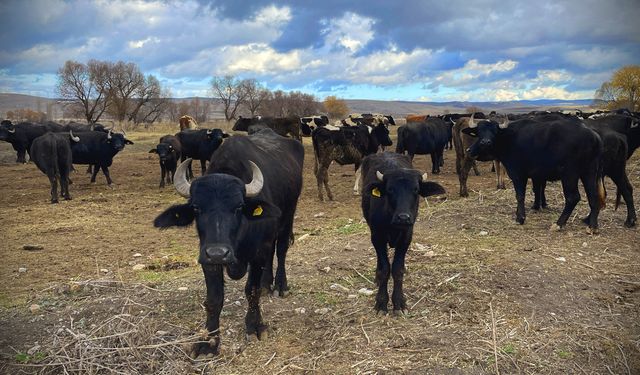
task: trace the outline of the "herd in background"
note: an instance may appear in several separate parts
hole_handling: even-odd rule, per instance
[[[563,228],[579,200],[578,182],[582,182],[590,208],[589,215],[583,219],[592,233],[598,229],[598,216],[605,199],[603,179],[608,175],[617,186],[616,207],[622,197],[627,205],[626,227],[635,227],[637,219],[633,202],[632,187],[626,174],[626,161],[640,145],[640,117],[638,113],[620,112],[569,114],[557,112],[534,112],[523,115],[474,114],[434,116],[408,116],[406,125],[397,126],[396,152],[384,152],[385,147],[392,146],[389,127],[396,125],[392,116],[379,114],[355,114],[334,124],[325,116],[238,119],[232,130],[249,132],[248,136],[230,136],[219,129],[197,129],[196,121],[180,121],[180,132],[162,137],[151,153],[157,153],[161,168],[160,187],[172,182],[178,193],[189,201],[168,208],[154,219],[157,228],[185,227],[195,223],[200,241],[198,260],[202,267],[206,284],[206,337],[194,344],[189,353],[192,357],[212,357],[220,351],[220,316],[224,302],[224,273],[236,280],[248,274],[245,290],[248,306],[245,322],[247,336],[263,339],[268,332],[260,311],[260,297],[265,291],[287,296],[289,289],[285,268],[286,251],[293,243],[293,221],[302,186],[304,152],[302,136],[311,136],[314,152],[314,169],[318,186],[318,198],[323,201],[323,188],[332,200],[327,171],[332,161],[342,165],[353,164],[356,172],[354,194],[361,194],[361,207],[377,255],[376,282],[378,286],[374,307],[377,312],[387,312],[390,299],[395,314],[405,314],[407,306],[403,291],[405,256],[411,242],[421,197],[445,193],[444,188],[411,165],[415,155],[430,155],[433,174],[438,174],[444,162],[444,150],[455,144],[461,197],[468,196],[467,179],[472,167],[477,174],[476,161],[493,161],[498,180],[497,188],[505,189],[504,170],[512,180],[517,199],[516,222],[525,223],[524,201],[528,179],[532,180],[535,210],[547,207],[545,188],[548,181],[561,180],[565,203],[561,215],[551,229]],[[50,177],[52,202],[57,201],[57,180],[64,198],[69,200],[68,177],[73,164],[88,164],[93,167],[92,183],[100,168],[111,185],[108,169],[115,155],[131,142],[124,135],[96,124],[90,127],[79,124],[13,124],[5,120],[0,127],[0,139],[11,143],[18,154],[18,162],[24,162],[27,151],[38,168]],[[193,159],[201,161],[202,176],[195,179],[190,167]],[[393,292],[388,294],[388,279],[393,277]],[[391,263],[388,252],[389,248],[396,249]]]

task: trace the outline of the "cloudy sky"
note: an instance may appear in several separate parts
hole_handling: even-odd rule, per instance
[[[85,62],[90,59],[135,62],[145,74],[154,74],[176,97],[208,96],[212,76],[229,74],[242,78],[255,78],[270,89],[297,90],[313,94],[320,99],[332,94],[344,98],[421,101],[445,101],[458,100],[491,101],[526,99],[586,99],[622,65],[640,63],[640,2],[636,0],[414,0],[392,1],[300,0],[296,1],[224,0],[218,1],[2,0],[0,4],[0,91],[55,97],[56,70],[67,60]]]

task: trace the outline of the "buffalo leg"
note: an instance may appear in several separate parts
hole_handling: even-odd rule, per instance
[[[500,161],[496,160],[494,160],[493,165],[493,170],[494,168],[496,173],[497,179],[497,189],[506,189],[505,182],[505,175],[504,166],[501,165]],[[546,200],[544,200],[544,204],[543,207],[546,208]]]
[[[569,217],[573,211],[575,207],[580,200],[580,195],[577,184],[578,180],[577,176],[567,176],[562,179],[562,186],[565,199],[565,203],[564,208],[561,214],[556,223],[558,227],[563,227],[566,223]],[[585,185],[585,191],[587,188]],[[591,207],[591,201],[590,204]]]
[[[110,177],[109,171],[107,166],[101,166],[102,171],[106,178],[108,186],[112,184],[112,180]],[[97,165],[96,168],[97,170]]]
[[[477,166],[477,162],[474,160],[473,159],[472,165],[473,171],[474,169],[474,173],[477,177],[478,175],[479,177],[480,173]]]
[[[387,312],[388,310],[387,304],[389,300],[389,296],[387,288],[390,274],[390,265],[388,257],[388,253],[386,236],[381,233],[385,232],[371,228],[371,237],[372,243],[376,251],[377,259],[376,277],[375,279],[378,286],[378,291],[376,296],[375,309],[378,312]]]
[[[195,343],[191,351],[190,355],[193,359],[200,356],[205,357],[212,357],[219,352],[220,337],[219,332],[219,320],[224,300],[224,282],[222,266],[217,265],[215,266],[202,266],[203,272],[205,277],[206,289],[206,299],[204,303],[207,316],[206,324],[207,336],[205,341]]]
[[[599,184],[603,183],[601,177],[600,179],[594,169],[580,178],[584,188],[590,208],[590,212],[587,217],[588,219],[587,223],[591,231],[597,230],[598,226],[598,217],[601,206],[600,205],[598,189]]]
[[[70,181],[69,177],[69,173],[65,171],[66,172],[61,172],[60,177],[60,181],[61,193],[65,200],[70,200],[72,199],[69,192],[69,185]]]
[[[98,173],[100,169],[98,165],[94,165],[96,166],[93,168],[91,179],[91,183],[95,183],[96,182],[96,178]],[[89,168],[93,167],[91,166],[93,165],[89,165]]]
[[[394,312],[405,313],[407,309],[406,302],[403,291],[403,280],[405,269],[405,256],[409,245],[411,241],[412,233],[406,230],[401,239],[398,239],[394,254],[394,258],[391,270],[394,282],[392,296],[392,300]]]
[[[161,164],[161,175],[159,187],[162,188],[165,186],[165,175],[167,171],[166,170],[165,166]]]
[[[272,293],[273,287],[273,283],[274,279],[273,274],[273,262],[275,255],[275,243],[270,244],[265,266],[261,273],[261,278],[260,283],[261,291],[263,295],[268,295]]]
[[[17,151],[17,158],[16,162],[19,163],[26,163],[26,150],[23,148],[19,148],[15,151]]]
[[[546,198],[545,194],[546,184],[546,180],[542,179],[532,179],[533,190],[534,194],[534,203],[531,208],[534,210],[540,210],[540,208],[547,208]]]
[[[247,339],[254,337],[258,339],[262,339],[267,326],[263,323],[261,315],[259,303],[261,294],[260,289],[261,276],[264,264],[252,262],[249,267],[249,271],[246,285],[245,286],[245,293],[248,304],[248,308],[245,320]]]
[[[202,159],[200,160],[201,168],[201,175],[204,175],[206,170],[206,164],[207,160],[206,159]]]
[[[279,233],[276,244],[277,266],[275,280],[275,286],[274,290],[278,292],[281,297],[285,297],[288,293],[289,289],[287,279],[285,265],[287,252],[292,240],[293,214],[292,217],[287,219],[282,227],[287,228]]]
[[[616,184],[619,194],[621,194],[625,201],[627,208],[627,218],[625,221],[624,225],[629,228],[636,226],[637,218],[633,200],[633,188],[628,179],[627,175],[623,172],[613,180]]]
[[[467,197],[468,195],[467,185],[467,181],[470,169],[474,162],[474,160],[469,157],[465,156],[463,160],[460,172],[458,176],[460,185],[460,197]]]
[[[435,151],[430,154],[431,155],[432,165],[432,173],[434,174],[438,174],[439,172],[439,162],[438,153],[439,152]]]
[[[51,189],[50,194],[51,192],[51,204],[58,203],[58,196],[57,187],[58,183],[57,181],[57,177],[53,172],[52,174],[48,174],[48,177],[50,181]]]
[[[93,172],[92,166],[90,163],[87,168],[86,174],[92,174]]]
[[[524,224],[526,216],[525,209],[525,197],[527,181],[528,179],[526,177],[522,178],[513,179],[514,188],[516,195],[517,204],[516,215],[516,221],[520,224]]]

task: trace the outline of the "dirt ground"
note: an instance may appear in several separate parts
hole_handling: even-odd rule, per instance
[[[528,213],[526,225],[514,223],[515,197],[510,183],[507,190],[496,190],[489,164],[480,163],[481,176],[469,177],[470,198],[459,198],[453,151],[446,151],[444,172],[429,177],[447,188],[447,197],[422,202],[412,247],[408,254],[405,290],[410,313],[405,317],[377,315],[373,311],[375,255],[366,225],[361,221],[360,198],[352,196],[353,167],[330,166],[330,181],[336,199],[331,202],[318,202],[310,139],[304,139],[306,151],[304,185],[294,226],[296,242],[290,249],[286,265],[292,293],[285,298],[264,297],[261,302],[264,320],[270,327],[268,340],[247,343],[244,336],[244,281],[226,281],[225,300],[221,321],[222,339],[220,356],[208,361],[190,361],[182,345],[196,339],[204,321],[204,281],[197,262],[197,236],[193,227],[160,231],[152,227],[153,218],[170,205],[184,201],[170,187],[158,189],[159,169],[156,156],[147,152],[165,132],[128,132],[135,143],[116,156],[111,172],[114,188],[108,188],[102,175],[91,185],[82,165],[72,176],[72,200],[50,205],[48,180],[33,164],[17,165],[10,145],[0,142],[0,373],[239,374],[333,373],[340,374],[402,373],[433,374],[640,374],[640,236],[637,229],[624,229],[625,207],[613,211],[614,185],[607,180],[608,206],[600,215],[600,235],[589,235],[579,219],[589,210],[583,198],[563,232],[548,231],[558,217],[563,200],[558,182],[548,185],[549,210]],[[636,201],[640,203],[640,154],[629,161],[628,170]],[[419,155],[413,165],[430,172],[431,160]],[[41,250],[24,250],[25,245],[34,245]]]

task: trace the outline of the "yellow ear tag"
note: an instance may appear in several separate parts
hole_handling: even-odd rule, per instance
[[[259,204],[254,210],[252,215],[255,216],[261,216],[263,212],[263,209]]]
[[[381,196],[381,193],[379,189],[377,188],[373,188],[371,192],[372,196],[379,197]]]

